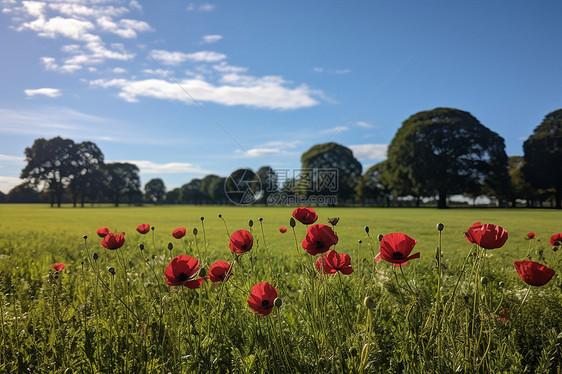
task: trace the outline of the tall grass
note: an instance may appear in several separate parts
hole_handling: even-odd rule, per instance
[[[533,288],[523,303],[528,287],[517,277],[512,261],[530,258],[561,272],[561,252],[553,252],[547,239],[561,229],[562,213],[554,211],[453,209],[445,211],[422,209],[358,209],[318,208],[319,223],[326,223],[328,217],[339,216],[337,251],[350,254],[354,271],[351,275],[328,275],[319,273],[314,265],[316,257],[308,255],[301,246],[307,227],[297,222],[293,232],[288,222],[293,208],[171,207],[70,209],[0,205],[0,283],[1,329],[0,372],[66,372],[180,373],[205,372],[338,373],[361,372],[517,373],[528,372],[555,373],[561,369],[562,284],[559,273],[545,286]],[[171,258],[183,253],[199,259],[205,271],[217,259],[232,263],[232,276],[224,283],[205,282],[199,290],[167,286],[163,274]],[[385,262],[373,263],[373,253],[378,253],[378,233],[403,232],[416,239],[421,258],[397,268]],[[510,238],[502,248],[486,251],[467,242],[462,233],[475,221],[498,224],[507,229]],[[281,305],[262,318],[251,310],[246,301],[254,284],[269,281],[277,290]],[[228,248],[229,235],[239,229],[250,230],[255,241],[252,250],[240,256],[233,255]],[[113,252],[99,245],[101,240],[95,233],[100,226],[108,226],[112,232],[126,232],[126,244]],[[149,223],[156,228],[143,236],[134,230],[139,223]],[[187,227],[187,235],[181,239],[171,237],[173,228]],[[66,268],[58,273],[51,267],[54,262],[65,262]],[[524,239],[529,230],[538,233],[532,243]],[[446,225],[441,233],[434,227],[438,221]],[[278,231],[279,225],[290,227],[285,235]]]

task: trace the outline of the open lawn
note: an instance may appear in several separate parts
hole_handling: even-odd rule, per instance
[[[503,209],[317,208],[318,223],[327,224],[327,218],[338,217],[336,251],[349,254],[354,272],[348,275],[320,274],[313,265],[318,256],[307,254],[300,245],[306,235],[306,226],[297,221],[294,235],[289,223],[294,207],[175,206],[54,208],[43,205],[0,205],[0,280],[2,316],[0,372],[65,372],[69,367],[76,372],[186,373],[197,372],[411,372],[475,372],[557,372],[562,364],[562,282],[560,278],[562,251],[554,252],[549,242],[551,235],[562,232],[562,212],[554,210]],[[199,289],[167,286],[164,271],[172,258],[183,253],[200,260],[205,275],[214,261],[222,260],[230,263],[232,276],[225,283],[205,281]],[[379,249],[378,235],[401,231],[418,241],[412,252],[421,252],[420,257],[399,268],[385,261],[374,265],[373,258]],[[502,248],[484,250],[468,242],[463,233],[476,221],[503,226],[510,236]],[[254,313],[246,303],[253,286],[264,281],[274,285],[283,304],[266,317]],[[545,286],[529,288],[518,276],[512,262],[526,259],[536,260],[558,272]],[[234,256],[229,249],[229,235],[240,229],[251,230],[254,247],[242,256]],[[116,233],[125,232],[125,245],[115,251],[102,247],[95,230],[103,226]],[[143,222],[156,227],[145,236],[134,230]],[[184,238],[175,240],[170,233],[179,226],[188,229]],[[436,223],[443,222],[441,253]],[[67,266],[57,273],[52,264],[63,263]],[[525,239],[528,232],[536,232],[535,240]],[[363,227],[369,226],[370,239]],[[281,225],[289,230],[280,234]]]

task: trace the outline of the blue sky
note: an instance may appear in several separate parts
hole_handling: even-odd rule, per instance
[[[236,168],[269,165],[276,169],[299,169],[301,154],[314,145],[332,140],[351,148],[365,169],[385,158],[386,147],[403,121],[415,112],[441,107],[454,107],[471,112],[482,123],[505,138],[507,155],[522,155],[522,143],[547,113],[562,107],[562,3],[558,1],[365,1],[279,2],[221,1],[217,2],[85,0],[27,1],[0,0],[0,190],[6,192],[21,181],[17,178],[25,164],[23,152],[36,138],[61,136],[76,141],[92,140],[102,149],[107,162],[133,162],[140,167],[143,186],[150,178],[161,177],[169,190],[210,173],[226,176]]]

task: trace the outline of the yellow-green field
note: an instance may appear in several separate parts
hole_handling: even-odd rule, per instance
[[[316,259],[301,248],[307,227],[297,222],[294,235],[289,223],[293,207],[174,206],[54,208],[44,205],[1,205],[0,210],[0,247],[1,331],[0,372],[112,372],[149,373],[242,372],[306,373],[393,372],[419,373],[536,372],[553,373],[562,368],[562,282],[560,278],[562,251],[553,252],[549,236],[562,231],[562,212],[554,210],[499,209],[317,208],[318,222],[326,224],[328,218],[341,217],[335,230],[339,238],[336,251],[350,254],[354,272],[349,275],[322,275],[312,266]],[[165,286],[164,271],[172,257],[185,253],[200,260],[205,272],[217,259],[232,263],[232,276],[225,284],[206,282],[198,289]],[[422,256],[399,269],[384,261],[374,265],[373,254],[378,252],[378,235],[401,231],[419,241],[413,250]],[[510,238],[502,248],[484,251],[469,243],[463,235],[467,228],[477,221],[499,225],[507,230]],[[246,301],[254,284],[269,281],[277,290],[283,305],[262,318],[251,310]],[[518,276],[512,262],[527,259],[539,261],[558,272],[548,284],[530,289]],[[249,252],[235,258],[229,248],[229,234],[241,229],[251,230],[255,244]],[[116,251],[103,248],[95,231],[104,225],[116,233],[125,232],[125,245]],[[446,225],[442,235],[442,267],[437,264],[438,221]],[[156,228],[144,236],[134,230],[140,223],[148,223]],[[179,227],[187,227],[187,236],[175,240],[170,233]],[[56,261],[67,265],[59,274],[51,267]],[[538,234],[533,241],[525,239],[528,231]],[[370,309],[363,305],[364,297],[371,297]],[[279,233],[280,226],[288,227],[286,234]],[[373,246],[365,231],[368,225]]]

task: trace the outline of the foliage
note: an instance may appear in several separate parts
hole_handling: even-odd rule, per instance
[[[162,179],[158,178],[153,178],[146,183],[144,188],[145,194],[145,198],[149,201],[155,204],[159,204],[164,200],[166,193],[166,188],[164,183]]]
[[[546,115],[540,125],[535,128],[533,134],[523,143],[525,165],[523,171],[526,178],[534,187],[543,189],[554,188],[556,192],[556,208],[562,208],[562,108]]]
[[[107,187],[113,198],[115,206],[119,206],[122,196],[127,196],[131,205],[134,195],[140,195],[140,183],[139,170],[136,165],[128,163],[111,163],[106,165],[108,173],[107,176]]]
[[[388,170],[388,164],[386,160],[370,167],[361,178],[355,189],[356,200],[364,202],[377,202],[380,200],[384,200],[386,205],[389,206],[391,194],[390,186],[391,184],[389,179],[390,175],[390,170]]]
[[[413,190],[419,191],[419,193],[437,191],[439,198],[439,208],[446,208],[446,199],[448,195],[466,192],[476,192],[486,187],[501,197],[507,192],[505,184],[508,180],[507,167],[507,159],[504,142],[500,136],[483,125],[469,113],[456,109],[438,108],[433,110],[416,113],[406,120],[396,134],[388,148],[388,159],[390,170],[399,170],[400,176],[408,176]],[[395,185],[402,177],[393,179]]]

